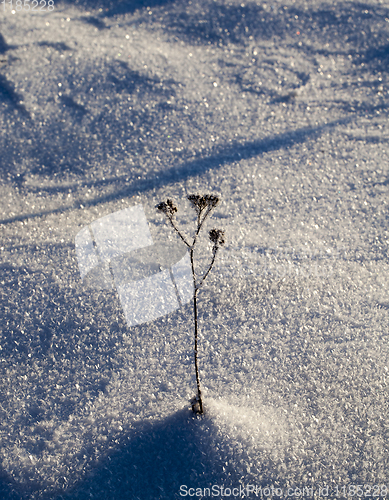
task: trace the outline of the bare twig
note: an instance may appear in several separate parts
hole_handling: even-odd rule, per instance
[[[200,288],[211,270],[213,266],[216,256],[216,252],[217,254],[216,250],[213,255],[213,257],[210,265],[208,269],[201,280],[200,283],[196,284],[198,285],[196,286],[197,290],[200,289]]]
[[[199,234],[204,222],[214,208],[219,202],[219,197],[212,195],[206,195],[202,196],[193,194],[187,197],[193,206],[197,214],[197,227],[193,239],[192,246],[188,243],[175,224],[174,218],[177,208],[170,199],[157,205],[157,209],[161,211],[166,215],[174,229],[188,248],[190,253],[190,258],[194,289],[193,296],[194,326],[194,356],[197,390],[197,394],[191,402],[193,412],[197,414],[203,414],[204,410],[202,401],[198,363],[198,322],[197,299],[197,293],[213,267],[218,249],[224,244],[224,231],[217,229],[212,229],[209,233],[209,237],[213,244],[213,257],[208,269],[198,284],[194,264],[194,248]]]
[[[175,231],[176,231],[186,246],[190,248],[190,246],[187,242],[184,237],[178,229],[175,224],[174,219],[175,213],[177,212],[177,208],[172,201],[168,198],[166,202],[162,202],[157,205],[156,208],[161,211],[166,215]]]

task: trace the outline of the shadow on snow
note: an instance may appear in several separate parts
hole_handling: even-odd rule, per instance
[[[84,207],[96,206],[100,204],[125,197],[130,197],[137,193],[143,193],[169,184],[183,181],[211,170],[219,168],[223,165],[244,159],[249,159],[267,152],[290,148],[297,144],[301,144],[308,140],[319,136],[329,129],[343,123],[347,123],[350,119],[346,118],[315,127],[304,128],[256,141],[249,142],[242,144],[233,144],[217,148],[215,152],[210,154],[206,157],[186,162],[180,166],[171,167],[151,177],[131,182],[127,177],[114,178],[110,180],[98,181],[96,183],[112,184],[125,183],[126,187],[118,189],[113,193],[82,201]],[[17,215],[0,221],[1,225],[43,216],[52,213],[60,213],[78,208],[80,205],[67,205],[53,210]],[[67,191],[72,186],[68,185],[64,188],[60,186],[54,190],[59,191],[63,190]],[[83,184],[93,186],[95,182]],[[40,187],[39,191],[44,191],[45,187]],[[54,188],[49,188],[50,192]]]

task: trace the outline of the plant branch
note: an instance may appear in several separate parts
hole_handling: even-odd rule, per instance
[[[187,241],[186,241],[184,237],[175,225],[172,217],[168,217],[169,221],[170,219],[171,224],[174,229],[178,234],[182,240],[188,248],[192,248],[191,247]]]
[[[210,208],[209,206],[202,220],[200,220],[201,212],[199,212],[198,217],[198,226],[195,235],[192,245],[193,246],[194,246],[198,235],[205,220],[208,216],[214,207],[212,205]]]
[[[196,288],[197,288],[198,291],[203,284],[203,283],[211,270],[215,261],[216,256],[218,248],[219,247],[216,247],[213,252],[213,257],[210,265],[207,271]]]

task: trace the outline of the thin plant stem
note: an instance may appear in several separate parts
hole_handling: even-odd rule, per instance
[[[203,415],[203,409],[201,393],[199,372],[198,363],[198,324],[197,301],[197,289],[196,276],[194,266],[194,245],[191,246],[190,253],[190,257],[194,288],[193,299],[194,323],[195,336],[194,351],[194,357],[196,377],[197,391],[197,395],[196,399],[199,405],[199,409],[198,413]]]
[[[191,248],[190,247],[190,246],[187,242],[184,237],[175,225],[173,219],[170,217],[167,218],[170,220],[171,224],[174,229],[178,234],[187,247]]]
[[[200,220],[201,216],[201,212],[199,212],[197,222],[197,226],[198,226],[196,231],[192,245],[193,246],[194,246],[198,235],[205,220],[212,210],[213,207],[209,208],[208,208],[202,220]]]
[[[174,220],[174,216],[177,208],[170,199],[161,203],[156,207],[166,215],[174,229],[188,248],[190,253],[190,258],[193,281],[193,302],[195,339],[194,346],[194,356],[197,390],[197,395],[192,402],[193,413],[200,414],[204,413],[201,391],[198,361],[198,335],[199,331],[198,324],[197,297],[198,291],[211,270],[215,261],[218,248],[224,244],[224,231],[218,229],[214,229],[209,232],[209,238],[214,243],[212,260],[208,269],[199,282],[197,280],[194,263],[194,250],[197,239],[204,222],[213,209],[219,201],[218,197],[211,195],[206,195],[202,197],[198,195],[190,195],[188,198],[194,206],[197,213],[197,226],[191,246],[186,240],[176,226]],[[202,216],[204,208],[206,213]]]
[[[199,409],[198,413],[203,415],[203,409],[201,393],[200,384],[199,372],[198,365],[198,331],[197,308],[197,289],[195,289],[193,298],[194,314],[195,338],[194,356],[195,364],[196,377],[197,389],[197,400],[199,404]]]
[[[212,268],[215,261],[217,250],[217,248],[216,248],[213,254],[213,258],[209,267],[207,271],[196,288],[198,290],[202,285]]]

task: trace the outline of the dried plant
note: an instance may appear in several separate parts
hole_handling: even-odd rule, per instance
[[[197,276],[194,264],[194,250],[199,234],[204,222],[211,212],[219,204],[219,197],[209,194],[201,196],[196,194],[188,195],[188,199],[191,203],[197,215],[197,225],[191,245],[176,226],[175,216],[177,209],[172,200],[169,199],[165,202],[159,203],[156,208],[164,213],[177,233],[188,248],[190,255],[190,260],[194,286],[193,291],[194,331],[194,360],[196,376],[197,390],[197,394],[191,401],[192,409],[195,414],[203,414],[204,410],[201,393],[199,372],[198,365],[198,324],[197,301],[197,294],[211,270],[214,264],[218,250],[225,243],[224,236],[224,231],[220,229],[212,229],[209,233],[209,238],[213,245],[213,257],[207,270],[200,280]]]

